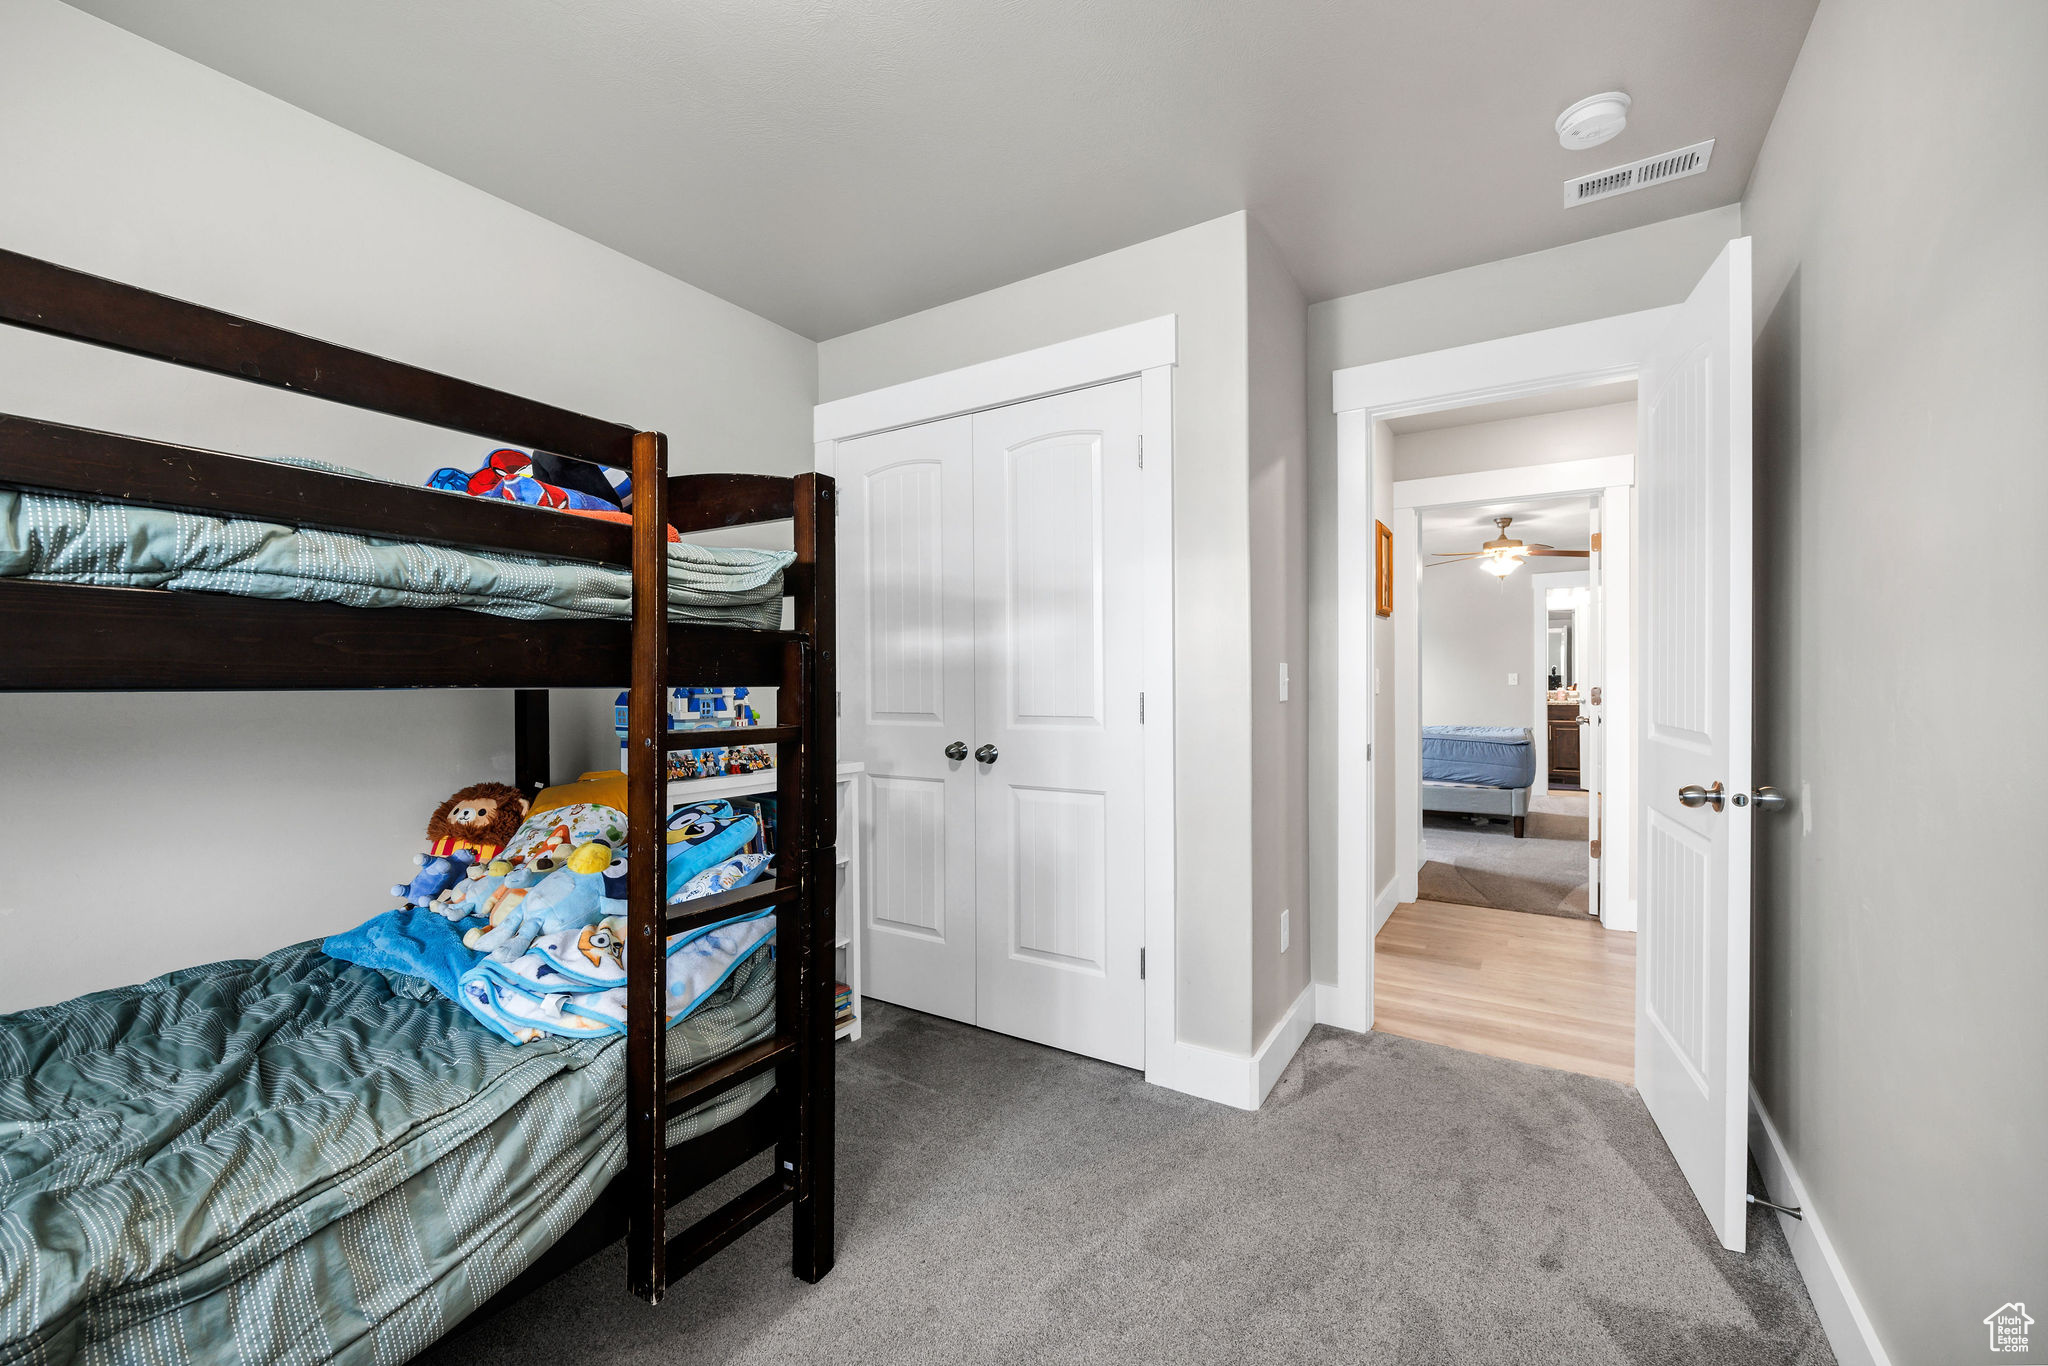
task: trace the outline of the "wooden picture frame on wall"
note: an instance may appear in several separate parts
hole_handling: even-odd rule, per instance
[[[1393,535],[1386,523],[1375,520],[1375,614],[1380,617],[1391,617],[1393,609]]]

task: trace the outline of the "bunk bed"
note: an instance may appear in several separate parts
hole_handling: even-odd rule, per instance
[[[624,1236],[629,1291],[656,1304],[670,1283],[785,1207],[792,1211],[792,1272],[808,1282],[824,1277],[833,1260],[834,494],[829,477],[668,473],[667,439],[20,255],[0,250],[0,322],[630,472],[633,491],[630,525],[0,414],[0,488],[631,572],[629,618],[559,614],[529,620],[454,607],[392,607],[0,577],[0,691],[84,691],[488,688],[512,690],[515,784],[529,794],[548,784],[548,688],[614,688],[629,680],[627,1023],[607,1055],[623,1073],[624,1167],[573,1220],[552,1208],[545,1238],[524,1237],[516,1266],[472,1282],[466,1311],[481,1315]],[[666,751],[727,739],[777,747],[778,850],[772,879],[684,903],[666,900]],[[794,603],[793,629],[674,620],[667,534],[793,521],[795,554],[781,581]],[[721,990],[742,1001],[718,1028],[693,1034],[665,1027],[667,938],[769,908],[777,920],[772,966]],[[775,723],[731,734],[667,730],[665,700],[673,681],[776,689]],[[670,1206],[769,1153],[769,1173],[670,1238]],[[289,980],[370,970],[275,955],[258,963],[217,966]],[[420,1347],[450,1325],[413,1326]],[[203,978],[178,987],[200,997],[215,985]],[[66,1047],[119,1046],[110,1037]]]

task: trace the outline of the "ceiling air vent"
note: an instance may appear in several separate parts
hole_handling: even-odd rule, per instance
[[[1568,208],[1700,173],[1708,169],[1714,144],[1712,138],[1685,148],[1651,157],[1565,182],[1563,187],[1564,207]]]

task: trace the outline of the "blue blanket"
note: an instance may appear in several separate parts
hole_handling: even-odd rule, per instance
[[[326,938],[321,947],[328,956],[383,971],[423,979],[449,1000],[460,1000],[460,978],[487,955],[462,944],[464,930],[485,923],[479,919],[451,922],[433,910],[401,908],[378,915],[352,930]]]
[[[330,957],[399,976],[395,989],[414,979],[462,1005],[474,1018],[511,1043],[529,1042],[541,1036],[583,1037],[624,1031],[624,902],[606,901],[599,906],[613,917],[536,939],[525,952],[505,963],[463,943],[464,932],[487,923],[479,917],[451,922],[435,910],[405,907],[382,913],[354,929],[329,937],[321,946]],[[667,949],[670,1026],[700,1006],[740,961],[774,936],[775,919],[771,911],[761,911],[669,937]],[[711,821],[697,842],[671,845],[670,868],[690,871],[673,903],[754,881],[768,863],[765,855],[734,855],[712,864],[709,858],[736,834],[751,838],[753,819]]]

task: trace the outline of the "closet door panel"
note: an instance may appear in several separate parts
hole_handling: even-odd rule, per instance
[[[993,745],[992,762],[977,761],[976,825],[979,904],[977,1022],[982,1026],[1129,1066],[1143,1065],[1142,902],[1142,752],[1140,728],[1138,383],[1126,381],[978,414],[974,417],[976,746]]]
[[[865,995],[971,1023],[975,1016],[974,786],[971,762],[948,760],[945,747],[973,734],[971,422],[960,418],[839,443],[842,752],[866,762],[870,786],[865,867]]]

